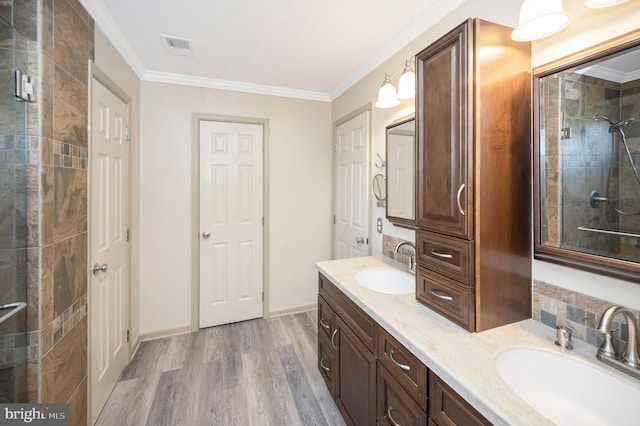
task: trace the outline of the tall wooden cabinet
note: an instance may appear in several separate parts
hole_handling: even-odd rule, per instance
[[[530,110],[531,88],[529,43],[513,42],[510,37],[511,28],[471,18],[416,55],[418,82],[416,112],[418,137],[417,196],[417,299],[471,331],[480,331],[531,317],[530,166]]]

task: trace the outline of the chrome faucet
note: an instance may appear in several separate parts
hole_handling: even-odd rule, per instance
[[[633,312],[626,308],[617,305],[613,305],[605,310],[596,330],[604,334],[604,341],[598,350],[595,358],[615,368],[640,379],[640,359],[638,353],[638,349],[637,320]],[[613,345],[611,331],[613,320],[618,314],[622,315],[626,322],[628,330],[627,345],[622,357],[617,353]]]
[[[409,273],[415,274],[416,270],[416,262],[415,257],[416,253],[416,249],[415,245],[411,242],[407,241],[402,241],[396,245],[395,250],[394,248],[394,253],[398,253],[398,251],[402,246],[406,245],[410,246],[413,250],[413,254],[410,255],[409,263],[406,269]]]

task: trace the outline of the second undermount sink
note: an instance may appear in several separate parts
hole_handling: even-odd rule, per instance
[[[640,390],[580,361],[556,354],[530,349],[516,349],[503,352],[496,358],[496,365],[499,375],[516,394],[531,406],[554,423],[560,425],[637,425],[640,420]]]
[[[355,279],[357,283],[374,291],[390,294],[409,294],[414,292],[415,286],[414,277],[408,273],[389,269],[379,268],[370,268],[361,270],[355,274]]]

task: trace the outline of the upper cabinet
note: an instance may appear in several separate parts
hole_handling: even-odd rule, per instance
[[[418,123],[418,160],[417,225],[421,228],[446,233],[468,239],[472,237],[473,221],[469,219],[473,212],[473,190],[468,179],[472,172],[473,163],[468,161],[473,144],[468,137],[473,125],[467,82],[472,81],[472,76],[467,75],[470,64],[468,58],[469,24],[464,24],[417,55],[418,88],[417,107],[419,116]]]
[[[480,331],[531,317],[531,267],[530,110],[531,86],[530,44],[511,41],[511,28],[471,18],[416,55],[418,85],[416,110],[417,128],[417,248],[418,252],[417,299],[471,331]]]

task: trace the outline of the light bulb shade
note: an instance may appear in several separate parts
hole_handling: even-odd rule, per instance
[[[511,35],[512,39],[518,41],[528,41],[535,40],[546,37],[555,33],[566,27],[569,23],[571,19],[570,15],[564,12],[562,0],[524,0],[521,6],[518,25],[513,31]]]
[[[379,108],[388,108],[396,106],[400,103],[396,96],[396,89],[390,81],[388,75],[385,75],[385,80],[384,78],[383,84],[379,91],[378,99],[375,106]]]
[[[585,5],[590,8],[604,8],[621,4],[626,2],[630,0],[585,0]]]
[[[410,99],[415,97],[415,79],[416,79],[414,71],[411,68],[409,61],[406,61],[405,67],[401,76],[398,83],[398,87],[397,98],[402,99]]]

